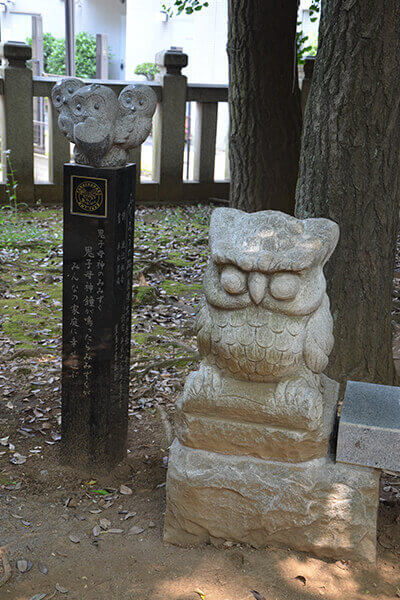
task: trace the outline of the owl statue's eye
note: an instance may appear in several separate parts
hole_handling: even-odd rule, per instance
[[[105,105],[104,100],[102,97],[97,94],[88,98],[87,103],[87,109],[89,113],[93,116],[97,116],[100,110],[104,110]]]
[[[126,107],[127,108],[132,108],[133,104],[133,99],[131,94],[129,93],[125,94],[123,94],[121,100],[122,105]]]
[[[52,97],[53,103],[56,108],[61,108],[61,107],[63,103],[63,99],[62,94],[60,89],[53,88],[52,95]]]
[[[233,294],[243,294],[246,290],[246,275],[244,272],[233,266],[230,265],[223,268],[221,275],[221,282],[222,286],[228,293]]]
[[[277,273],[272,276],[269,284],[270,292],[273,297],[278,300],[291,300],[295,298],[300,288],[300,278],[298,275],[291,273]]]
[[[74,89],[71,87],[68,88],[68,92],[71,96],[74,92]]]

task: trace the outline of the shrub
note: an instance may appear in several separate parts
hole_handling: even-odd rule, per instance
[[[138,75],[144,75],[148,81],[153,81],[155,78],[155,74],[159,73],[159,69],[157,65],[155,63],[147,62],[146,63],[142,63],[136,66],[134,73]]]

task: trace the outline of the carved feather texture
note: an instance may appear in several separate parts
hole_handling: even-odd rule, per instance
[[[304,359],[309,369],[315,373],[321,373],[326,367],[328,363],[328,359],[334,343],[333,330],[333,322],[330,310],[329,297],[325,294],[322,302],[320,306],[310,318],[307,324],[304,346]]]
[[[277,381],[283,376],[293,376],[303,362],[303,345],[308,317],[292,317],[263,310],[251,306],[241,310],[218,310],[204,303],[199,310],[197,323],[199,349],[202,356],[207,356],[211,354],[217,366],[228,373],[233,377],[255,381]]]

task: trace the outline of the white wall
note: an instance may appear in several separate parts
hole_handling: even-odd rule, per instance
[[[16,0],[8,4],[8,8],[7,12],[0,13],[1,21],[1,37],[3,41],[11,40],[16,41],[26,41],[26,37],[31,37],[32,32],[31,17],[19,14],[13,14],[13,11],[41,14],[43,18],[43,31],[52,33],[56,37],[64,37],[64,4],[63,0]]]
[[[210,6],[190,15],[182,14],[174,17],[165,22],[161,22],[161,0],[126,0],[127,4],[126,51],[126,80],[141,78],[133,73],[138,64],[145,62],[154,62],[156,52],[174,46],[181,47],[189,58],[187,67],[183,69],[182,73],[187,76],[189,83],[205,83],[228,84],[228,63],[226,51],[227,37],[227,0],[210,0]],[[221,150],[225,148],[226,137],[228,126],[228,107],[226,103],[220,103],[218,117],[217,142],[217,148]],[[192,111],[192,132],[196,129],[196,111]]]
[[[174,46],[182,47],[184,52],[189,55],[189,66],[182,71],[188,78],[189,82],[204,83],[217,83],[226,84],[228,80],[228,64],[226,52],[227,30],[227,0],[212,0],[209,7],[190,15],[183,14],[174,17],[166,22],[160,22],[161,0],[126,0],[127,4],[126,79],[133,79],[135,67],[142,62],[153,62],[156,52]]]
[[[109,78],[124,79],[124,69],[120,69],[121,62],[125,67],[125,35],[126,27],[125,4],[119,0],[75,0],[75,32],[84,31],[94,34],[99,33],[108,33],[108,41],[113,57],[110,65]],[[12,11],[37,13],[42,15],[43,21],[43,33],[50,33],[59,39],[65,37],[65,5],[64,0],[14,0],[9,6],[7,12],[0,13],[1,21],[1,40],[26,41],[26,37],[31,37],[32,32],[31,17],[19,14],[14,15]]]
[[[100,33],[108,35],[108,43],[113,56],[109,66],[109,79],[124,79],[124,69],[119,68],[121,64],[125,67],[125,9],[126,5],[120,0],[77,0],[75,10],[75,32],[84,31],[94,34]]]

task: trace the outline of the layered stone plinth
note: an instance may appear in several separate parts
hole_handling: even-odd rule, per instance
[[[227,455],[185,447],[176,439],[171,448],[167,488],[167,509],[164,540],[181,546],[208,542],[218,545],[227,540],[246,543],[257,548],[273,545],[311,552],[317,556],[344,559],[375,561],[377,507],[379,483],[379,472],[371,469],[337,464],[329,456],[300,463],[290,463],[265,460],[247,456]]]
[[[289,400],[287,385],[281,389],[274,384],[254,382],[242,382],[225,375],[219,369],[202,364],[199,370],[191,375],[186,382],[183,396],[178,403],[177,426],[177,436],[181,443],[189,447],[229,454],[245,455],[268,459],[295,462],[309,460],[326,455],[330,437],[333,431],[337,408],[338,392],[338,384],[324,376],[318,382],[318,387],[310,388],[297,382],[291,404]]]

